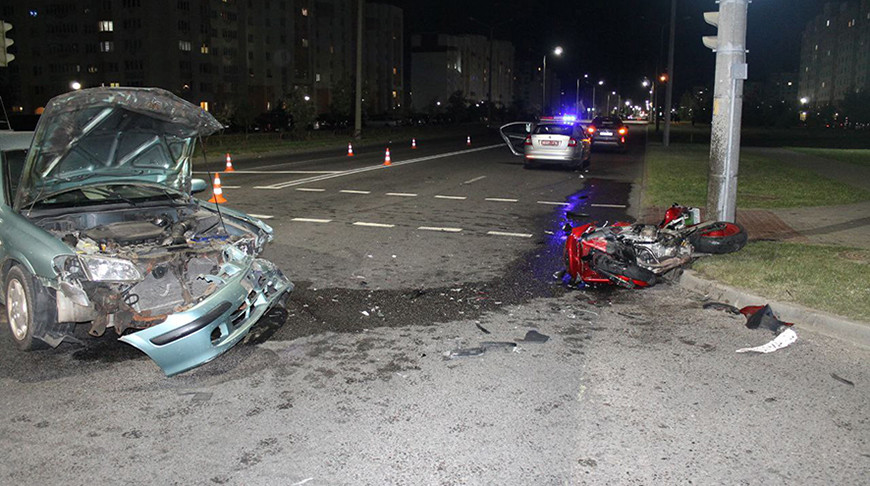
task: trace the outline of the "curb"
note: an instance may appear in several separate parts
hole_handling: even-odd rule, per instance
[[[685,270],[679,280],[679,287],[703,295],[712,301],[723,302],[739,308],[749,305],[759,305],[770,304],[781,320],[794,323],[796,328],[805,329],[849,343],[870,350],[870,324],[852,320],[807,308],[791,303],[785,303],[774,301],[713,281],[702,278],[695,271]]]

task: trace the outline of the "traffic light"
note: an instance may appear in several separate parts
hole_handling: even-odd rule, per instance
[[[11,38],[7,38],[6,32],[12,29],[12,24],[4,21],[0,20],[0,47],[3,47],[0,50],[0,67],[4,67],[8,66],[8,63],[15,59],[14,55],[8,52],[8,47],[15,43]]]

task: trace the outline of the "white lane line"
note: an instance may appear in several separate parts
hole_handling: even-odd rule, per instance
[[[353,194],[370,194],[371,192],[372,191],[354,190],[341,190],[338,192],[342,193]]]
[[[415,193],[395,193],[389,192],[391,193],[386,193],[386,196],[405,197],[416,197],[419,195]]]
[[[471,184],[478,181],[483,179],[487,177],[485,176],[480,176],[475,178],[474,178],[464,182],[461,184]]]
[[[318,223],[329,223],[333,220],[327,219],[307,218],[303,218],[300,217],[296,218],[292,218],[291,221],[301,222]]]
[[[418,230],[429,231],[447,232],[452,233],[457,233],[462,231],[462,228],[439,227],[421,226],[417,228]]]
[[[541,201],[537,201],[538,204],[548,205],[565,206],[569,206],[570,204],[571,203],[561,202]]]
[[[392,166],[385,166],[381,164],[344,171],[338,173],[318,175],[297,180],[289,181],[263,186],[255,186],[254,189],[281,189],[344,176],[356,174],[363,172],[393,168],[404,165],[427,161],[442,158],[465,154],[502,147],[502,143],[488,146],[433,155],[397,162],[392,162]]]
[[[396,226],[392,224],[375,223],[367,222],[366,222],[354,222],[353,225],[358,226],[372,227],[383,228],[392,228]]]
[[[485,201],[496,202],[509,202],[513,203],[518,202],[518,199],[504,198],[485,198]]]
[[[262,215],[250,213],[248,213],[248,215],[259,219],[271,219],[275,216],[269,215]]]
[[[258,170],[237,170],[233,170],[233,174],[335,174],[343,171],[317,171],[295,170],[278,170],[274,171]],[[206,174],[218,172],[222,173],[226,175],[227,173],[223,171],[193,171],[194,174]]]
[[[520,233],[501,232],[497,231],[490,231],[486,234],[496,236],[506,236],[515,237],[530,238],[533,236],[532,234]]]
[[[224,189],[240,189],[241,187],[242,186],[225,185],[220,186]]]
[[[614,208],[626,208],[627,206],[628,205],[612,204],[596,204],[592,204],[589,205],[593,207]]]
[[[434,197],[438,199],[460,200],[466,200],[468,196],[459,196],[439,195],[435,195]]]
[[[306,192],[325,192],[325,189],[321,188],[296,188],[297,191]]]

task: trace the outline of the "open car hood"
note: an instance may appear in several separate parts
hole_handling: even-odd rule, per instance
[[[175,191],[190,193],[191,158],[197,137],[212,134],[223,127],[211,114],[164,90],[155,88],[92,88],[57,96],[49,102],[37,126],[32,146],[28,154],[14,206],[19,209],[47,197],[85,185],[104,184],[158,184]]]

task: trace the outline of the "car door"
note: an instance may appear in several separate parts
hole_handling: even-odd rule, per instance
[[[531,133],[535,127],[535,123],[531,122],[521,122],[509,123],[500,127],[499,133],[514,155],[524,156],[524,141]]]

